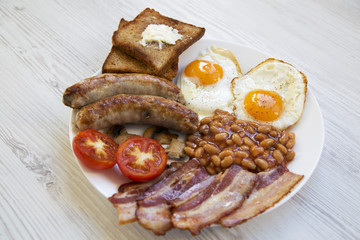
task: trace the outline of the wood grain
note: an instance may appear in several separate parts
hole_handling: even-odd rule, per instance
[[[358,98],[360,90],[360,4],[357,0],[341,1],[286,1],[282,0],[268,1],[179,1],[175,2],[135,0],[117,1],[79,1],[1,0],[0,5],[0,94],[1,98],[0,145],[1,152],[0,169],[0,239],[191,239],[360,239],[360,188],[358,183],[360,179],[360,102]],[[204,229],[201,235],[193,237],[186,231],[172,230],[163,237],[157,237],[135,223],[118,227],[116,213],[111,204],[88,183],[73,158],[68,137],[68,125],[70,110],[62,104],[62,94],[65,88],[82,79],[90,76],[101,67],[111,47],[111,37],[121,17],[130,20],[146,7],[151,7],[168,16],[206,28],[205,38],[231,41],[254,48],[291,63],[307,75],[310,87],[319,102],[324,119],[326,132],[324,149],[319,164],[310,180],[291,200],[273,212],[258,217],[238,227],[227,229],[216,227]]]

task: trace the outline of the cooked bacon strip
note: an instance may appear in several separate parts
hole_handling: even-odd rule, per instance
[[[206,170],[202,167],[196,159],[192,159],[183,165],[180,169],[168,176],[162,181],[156,184],[138,198],[143,200],[138,201],[138,208],[136,211],[136,216],[140,224],[144,227],[152,231],[158,235],[162,235],[173,227],[170,219],[171,215],[170,206],[167,202],[176,198],[191,187],[209,177],[209,175]]]
[[[171,219],[174,227],[182,229],[187,229],[194,235],[199,234],[202,228],[217,222],[223,217],[240,207],[247,196],[252,190],[256,182],[257,177],[256,174],[243,170],[239,165],[233,165],[223,173],[217,175],[209,186],[202,191],[195,197],[181,205],[173,209],[173,214]]]
[[[177,170],[181,165],[181,163],[172,163],[169,168],[165,169],[159,176],[154,179],[147,182],[134,182],[126,183],[120,186],[118,191],[119,192],[108,198],[117,210],[119,220],[119,224],[124,224],[136,221],[135,213],[137,206],[136,200],[139,194],[144,192],[150,187],[154,184],[160,181],[171,173]]]
[[[168,205],[169,203],[172,207],[176,207],[181,205],[190,200],[198,195],[200,191],[208,187],[212,182],[216,176],[217,175],[213,175],[196,184],[180,195],[176,198],[172,200],[168,201]]]
[[[269,171],[265,172],[258,173],[258,181],[253,191],[247,200],[246,199],[241,207],[227,217],[222,218],[220,222],[222,226],[227,227],[231,227],[244,222],[256,216],[271,207],[289,193],[294,186],[303,178],[303,175],[299,175],[289,172],[287,168],[282,166],[280,166]]]

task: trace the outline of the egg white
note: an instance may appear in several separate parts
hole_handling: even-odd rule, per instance
[[[200,117],[212,115],[216,109],[220,109],[228,111],[233,111],[233,96],[231,88],[231,81],[236,77],[241,76],[241,71],[236,59],[229,50],[219,47],[211,46],[198,57],[199,60],[205,60],[216,63],[222,67],[223,71],[223,77],[216,83],[208,85],[203,85],[195,78],[189,77],[183,72],[180,77],[180,87],[187,103],[186,105],[194,111],[198,113]]]
[[[254,68],[248,73],[241,77],[235,78],[232,82],[232,90],[235,98],[234,103],[235,110],[234,111],[237,117],[244,120],[255,121],[271,125],[279,129],[285,129],[295,124],[300,118],[302,114],[306,97],[307,85],[307,81],[305,76],[293,66],[282,61],[274,59],[269,59]],[[276,92],[281,96],[283,103],[283,108],[279,117],[272,121],[261,121],[256,119],[247,112],[244,106],[244,100],[247,94],[255,90],[266,90]]]

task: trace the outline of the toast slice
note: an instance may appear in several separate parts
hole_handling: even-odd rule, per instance
[[[111,50],[106,59],[102,67],[102,73],[144,73],[153,75],[157,75],[152,69],[141,62],[123,52],[115,46],[112,46]],[[165,78],[171,81],[177,75],[178,71],[178,58],[169,66],[169,68],[165,70],[163,74],[157,76]],[[119,24],[119,28],[123,26],[129,22],[122,18]]]
[[[102,73],[143,73],[157,76],[165,78],[172,81],[178,72],[178,58],[171,64],[169,68],[165,70],[163,74],[159,74],[155,73],[153,69],[140,62],[134,58],[126,54],[117,48],[118,47],[113,46],[102,67]]]
[[[154,69],[157,74],[161,74],[178,58],[180,54],[197,41],[204,35],[205,29],[170,18],[162,15],[153,9],[148,8],[143,11],[133,20],[119,27],[119,29],[113,33],[113,44],[120,49],[120,50],[133,57]],[[160,49],[159,46],[156,42],[143,46],[140,42],[142,38],[142,34],[149,24],[154,24],[158,25],[163,24],[177,30],[182,36],[182,38],[176,41],[174,45],[166,44]]]

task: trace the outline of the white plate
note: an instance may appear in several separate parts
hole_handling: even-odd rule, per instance
[[[301,120],[291,129],[296,135],[296,142],[294,149],[296,154],[295,158],[288,166],[289,170],[295,173],[304,175],[303,180],[285,197],[272,208],[266,212],[270,212],[284,203],[299,191],[309,179],[317,165],[322,151],[324,138],[324,130],[323,121],[319,106],[309,87],[304,110]],[[233,43],[215,40],[202,39],[189,48],[180,56],[179,63],[179,75],[185,66],[197,57],[199,53],[211,45],[221,46],[232,51],[237,58],[243,73],[247,72],[253,67],[270,57],[267,55],[256,50]],[[78,162],[82,171],[91,184],[102,194],[107,198],[117,192],[118,187],[123,183],[130,181],[122,175],[117,166],[109,170],[99,171],[92,170],[81,164],[75,157],[75,161]],[[71,143],[77,131],[73,124],[75,118],[76,110],[72,110],[70,118],[69,135]],[[307,80],[311,83],[311,78]],[[99,74],[100,72],[95,73]]]

